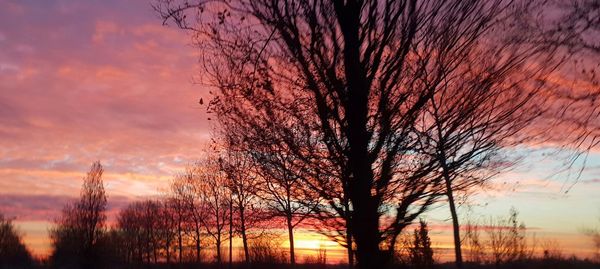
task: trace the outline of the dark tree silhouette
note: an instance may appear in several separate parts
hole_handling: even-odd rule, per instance
[[[201,1],[194,3],[165,0],[157,2],[155,7],[165,21],[172,21],[182,28],[192,30],[199,46],[206,54],[204,58],[205,78],[219,89],[210,105],[222,124],[240,126],[250,147],[260,137],[266,137],[303,162],[302,167],[314,174],[303,182],[324,200],[330,211],[345,220],[355,244],[359,267],[384,267],[391,257],[399,234],[445,192],[439,173],[439,156],[432,156],[423,149],[422,124],[432,125],[431,119],[423,120],[431,101],[450,85],[457,74],[468,70],[475,87],[481,91],[527,88],[544,84],[538,73],[540,65],[554,67],[546,58],[538,59],[540,52],[546,53],[546,47],[514,42],[522,32],[514,22],[523,10],[524,3],[513,1],[349,1],[316,2],[302,1]],[[325,176],[324,170],[338,170],[337,175]],[[347,197],[348,210],[344,210],[344,199],[340,199],[340,192]],[[303,131],[298,133],[290,132],[291,126]],[[511,97],[507,95],[496,99],[503,101]],[[517,106],[512,113],[523,113]],[[527,64],[534,58],[539,64]],[[331,196],[331,189],[341,190]],[[522,76],[510,77],[519,71]]]
[[[419,222],[419,227],[414,230],[413,235],[413,241],[411,246],[409,250],[409,255],[410,261],[414,268],[421,269],[428,269],[433,268],[434,264],[433,254],[433,250],[431,246],[431,241],[429,235],[429,230],[426,222],[422,218]]]
[[[189,226],[188,221],[190,217],[190,207],[196,204],[192,204],[189,199],[193,199],[193,195],[189,187],[189,181],[185,175],[190,173],[184,173],[176,176],[170,183],[170,190],[168,195],[167,202],[170,206],[169,206],[173,212],[176,223],[176,229],[178,261],[180,264],[183,260],[184,246],[185,234]],[[201,224],[197,222],[197,225],[192,225],[194,228],[194,238],[199,238]],[[194,240],[196,244],[196,260],[198,261],[200,256],[199,252],[200,240]],[[196,224],[195,220],[193,224]]]
[[[184,172],[178,175],[171,183],[172,203],[176,211],[176,215],[179,221],[178,226],[178,239],[179,259],[181,263],[183,248],[183,233],[188,232],[192,235],[192,240],[194,244],[195,252],[195,260],[197,263],[201,262],[201,243],[203,239],[202,230],[204,226],[204,219],[206,215],[206,211],[200,194],[198,174],[198,170],[196,166],[187,167]]]
[[[103,252],[101,243],[106,231],[105,223],[106,219],[106,208],[107,200],[102,180],[103,168],[99,161],[92,164],[87,176],[83,179],[83,184],[79,200],[72,204],[66,205],[59,220],[57,221],[56,226],[50,231],[53,248],[53,252],[51,256],[51,261],[58,266],[69,268],[93,268],[102,267],[103,257],[100,256]]]
[[[174,219],[169,212],[165,210],[164,204],[159,201],[153,200],[146,200],[129,204],[128,207],[120,211],[117,222],[117,230],[122,239],[120,243],[125,252],[121,253],[122,261],[128,264],[138,265],[149,264],[160,262],[163,257],[170,263],[170,249],[173,245],[172,243],[177,231]]]
[[[222,264],[222,244],[226,239],[226,228],[229,223],[230,196],[230,190],[227,185],[228,183],[226,175],[221,170],[219,166],[218,160],[210,158],[201,162],[194,166],[195,174],[192,185],[195,189],[194,193],[196,195],[204,213],[201,219],[202,224],[209,237],[214,240],[216,252],[216,262]]]
[[[246,152],[248,148],[241,140],[239,136],[228,135],[229,138],[228,145],[241,145],[238,155],[244,152],[249,157],[252,164],[252,173],[257,175],[254,184],[253,190],[255,194],[260,197],[267,211],[262,213],[269,217],[279,217],[284,220],[288,235],[289,247],[289,259],[292,267],[296,262],[294,243],[294,228],[300,224],[313,213],[320,200],[317,195],[306,192],[302,186],[302,181],[301,177],[306,177],[309,173],[303,173],[304,169],[297,165],[302,165],[300,161],[294,159],[294,156],[284,149],[278,147],[283,146],[267,140],[253,140],[255,147]],[[245,131],[239,129],[234,133],[238,134]],[[230,127],[224,127],[227,129],[234,129]]]
[[[219,157],[219,168],[223,171],[227,178],[226,186],[231,194],[231,209],[236,216],[234,220],[232,215],[228,222],[232,222],[241,237],[244,254],[244,259],[247,263],[251,262],[252,257],[250,255],[248,241],[252,228],[255,228],[264,216],[261,216],[261,201],[257,195],[257,191],[261,184],[258,180],[257,176],[254,172],[254,163],[251,157],[244,151],[239,150],[234,144],[230,135],[225,135],[225,143],[224,148]]]
[[[24,244],[18,230],[15,227],[11,219],[7,218],[2,214],[0,212],[0,268],[28,268],[33,265],[33,260],[30,253]]]
[[[506,46],[494,51],[471,50],[467,58],[492,59],[494,55],[505,55],[516,58],[503,61],[470,60],[478,66],[457,67],[445,75],[445,81],[440,83],[438,91],[431,95],[417,128],[422,131],[422,150],[434,159],[439,167],[438,172],[445,186],[445,194],[448,199],[453,225],[456,262],[457,267],[462,267],[461,239],[455,195],[467,194],[475,187],[480,188],[492,177],[513,164],[516,159],[509,159],[503,151],[535,138],[537,133],[527,129],[544,113],[546,101],[539,97],[546,88],[544,83],[518,85],[515,81],[522,80],[533,76],[541,82],[546,80],[546,77],[557,65],[541,57],[535,60],[544,60],[545,64],[539,68],[526,68],[524,71],[514,67],[528,64],[518,58],[536,55],[542,47],[536,48],[531,52],[509,56],[513,48]],[[497,84],[516,83],[509,86],[502,86]]]
[[[165,199],[158,202],[160,203],[158,227],[159,237],[162,241],[160,244],[164,247],[164,253],[166,260],[167,264],[171,264],[173,260],[172,256],[173,256],[174,243],[178,241],[179,231],[179,216],[176,210],[171,207],[173,205],[170,199]]]

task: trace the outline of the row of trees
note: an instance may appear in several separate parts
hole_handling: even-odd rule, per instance
[[[235,186],[234,181],[223,181],[228,172],[223,159],[218,162],[207,161],[191,166],[172,181],[170,191],[162,198],[133,202],[119,212],[115,225],[108,228],[106,210],[107,198],[102,181],[103,167],[98,161],[94,163],[84,179],[80,196],[78,200],[65,206],[60,217],[51,231],[53,251],[50,260],[50,265],[57,268],[105,268],[122,266],[136,268],[155,264],[196,264],[213,262],[223,264],[222,250],[224,241],[229,240],[229,262],[232,262],[232,238],[237,237],[243,241],[241,254],[244,262],[275,264],[287,262],[279,246],[270,242],[272,230],[281,227],[289,227],[290,249],[289,262],[294,262],[293,239],[293,223],[297,224],[311,216],[305,214],[294,215],[269,205],[274,198],[257,197],[261,192],[250,191],[245,187]],[[32,266],[31,259],[10,221],[2,219],[0,260],[10,266]],[[420,229],[414,231],[414,242],[406,242],[406,249],[410,251],[410,260],[401,262],[416,264],[420,268],[430,268],[433,264],[433,254],[426,224],[422,219]],[[315,259],[307,259],[308,262],[326,263],[326,250],[322,249]],[[246,192],[256,198],[246,200],[235,196]],[[207,253],[214,254],[214,259],[205,257]],[[265,221],[269,221],[267,226],[258,226]],[[253,184],[266,184],[254,180]],[[11,250],[5,246],[15,246]]]
[[[455,196],[472,191],[515,161],[505,153],[522,145],[550,141],[589,149],[598,144],[598,81],[593,75],[582,90],[555,82],[554,76],[564,76],[566,60],[585,51],[597,51],[597,40],[592,37],[597,28],[598,1],[574,1],[569,5],[546,1],[493,0],[449,1],[417,0],[386,1],[368,0],[326,1],[191,1],[157,0],[154,7],[163,19],[191,32],[202,53],[205,83],[217,88],[208,110],[217,115],[227,145],[235,145],[235,153],[248,157],[258,174],[267,182],[274,178],[277,188],[293,183],[295,191],[277,190],[276,194],[293,194],[280,205],[287,210],[296,205],[312,211],[321,232],[347,248],[351,263],[356,252],[359,268],[385,268],[390,262],[402,231],[437,201],[447,201],[452,216],[457,268],[462,266],[461,236]],[[560,13],[558,21],[544,16],[544,12]],[[552,132],[550,128],[558,126],[563,132]]]
[[[287,213],[272,209],[267,203],[275,198],[261,197],[259,176],[253,177],[252,191],[242,188],[254,197],[245,209],[238,207],[240,199],[235,197],[241,190],[235,191],[234,184],[227,179],[225,159],[215,161],[199,162],[177,176],[171,183],[171,189],[162,198],[133,202],[119,212],[114,226],[106,226],[106,197],[102,180],[103,169],[99,162],[94,163],[84,180],[80,198],[73,203],[67,204],[51,233],[53,249],[49,264],[57,268],[136,268],[159,265],[215,263],[221,266],[225,264],[222,252],[225,245],[229,247],[229,264],[232,264],[234,237],[241,239],[240,262],[276,265],[287,261],[279,246],[270,241],[273,229],[288,227]],[[517,221],[517,211],[512,209],[508,218],[491,219],[483,224],[468,223],[464,240],[468,247],[470,261],[479,264],[485,263],[499,265],[531,260],[534,256],[534,248],[526,241],[525,226]],[[401,238],[393,255],[395,262],[417,268],[432,268],[434,264],[434,254],[426,222],[422,220],[411,236],[407,234]],[[0,234],[0,261],[10,266],[32,266],[31,258],[10,221],[2,219]],[[295,223],[320,218],[319,212],[306,209],[308,213],[291,217]],[[555,247],[548,245],[543,258],[561,258]],[[293,255],[293,226],[288,234],[290,241],[290,255]],[[319,252],[317,261],[325,261],[325,250]],[[485,240],[481,239],[480,226],[484,229]],[[315,228],[320,226],[320,222],[309,221]]]
[[[228,263],[232,263],[234,238],[241,239],[242,251],[240,255],[245,263],[263,262],[267,255],[260,250],[262,241],[272,235],[274,228],[287,228],[290,245],[290,262],[294,263],[293,229],[309,216],[311,210],[305,208],[305,204],[290,200],[300,198],[292,194],[297,188],[272,180],[267,182],[256,169],[243,165],[249,160],[226,146],[226,151],[212,152],[207,159],[190,166],[171,181],[169,190],[158,199],[133,202],[119,212],[115,225],[109,228],[106,224],[106,211],[107,199],[102,180],[103,168],[99,162],[94,163],[85,178],[79,200],[65,206],[62,213],[51,233],[53,251],[50,260],[54,266],[69,268],[102,268],[110,264],[123,264],[138,265],[162,263],[190,263],[215,262],[222,265],[225,256],[222,252],[226,243],[229,248]],[[254,258],[253,253],[259,253]]]

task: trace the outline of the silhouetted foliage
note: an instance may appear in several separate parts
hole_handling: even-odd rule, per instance
[[[597,229],[589,228],[585,228],[583,232],[590,238],[595,249],[595,257],[596,261],[600,262],[600,230],[596,228]]]
[[[533,242],[528,242],[526,235],[526,227],[524,223],[518,221],[518,212],[515,208],[511,208],[508,217],[504,218],[503,217],[491,218],[482,224],[477,224],[473,222],[469,222],[466,228],[465,240],[469,250],[469,261],[477,264],[482,263],[489,263],[497,265],[513,263],[519,261],[526,261],[534,258],[534,249]],[[479,231],[484,227],[484,235]]]
[[[248,238],[253,237],[252,232],[263,219],[267,219],[262,204],[264,197],[259,197],[259,189],[264,182],[259,181],[259,177],[256,173],[255,164],[249,154],[235,145],[235,140],[232,134],[225,134],[224,146],[219,158],[219,167],[224,173],[227,179],[226,186],[229,190],[230,197],[229,202],[231,203],[230,210],[234,211],[229,220],[232,224],[232,229],[235,227],[236,234],[240,235],[244,252],[244,259],[248,264],[252,258],[249,252]]]
[[[142,202],[134,202],[120,212],[119,214],[116,233],[121,238],[121,242],[124,252],[121,252],[122,261],[129,264],[149,264],[161,261],[163,257],[170,257],[170,250],[174,241],[173,238],[174,228],[168,220],[170,218],[162,203],[158,201],[147,200]]]
[[[431,241],[429,235],[429,230],[426,222],[422,218],[419,222],[419,227],[414,230],[413,237],[412,245],[409,250],[410,263],[417,269],[429,269],[433,268],[434,263],[433,254],[433,250],[431,246]]]
[[[50,231],[53,249],[50,259],[54,266],[62,268],[103,268],[103,262],[107,259],[102,255],[106,254],[103,237],[107,234],[105,225],[106,217],[106,208],[107,200],[102,180],[103,169],[100,162],[94,162],[86,177],[83,180],[83,184],[80,195],[79,200],[64,207],[61,217],[57,221],[56,226]]]
[[[287,261],[285,254],[277,245],[277,241],[267,237],[257,238],[250,241],[249,246],[250,254],[252,258],[252,263],[265,266],[265,265],[282,264],[286,263]]]
[[[14,226],[13,221],[0,213],[0,268],[4,269],[5,268],[30,268],[34,263],[32,258],[27,248],[24,244],[18,230]]]

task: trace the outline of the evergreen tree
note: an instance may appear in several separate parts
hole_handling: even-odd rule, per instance
[[[415,229],[413,234],[414,236],[413,240],[413,244],[410,249],[409,253],[410,257],[410,261],[414,268],[423,269],[433,268],[434,261],[433,258],[433,250],[431,247],[431,242],[430,238],[428,234],[428,227],[426,222],[422,219],[420,219],[420,224],[419,228]]]

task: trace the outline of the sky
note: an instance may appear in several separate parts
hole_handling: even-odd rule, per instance
[[[111,217],[129,202],[162,194],[170,179],[187,164],[201,158],[213,125],[198,100],[209,96],[207,87],[196,83],[200,69],[197,51],[190,44],[190,37],[173,27],[163,26],[147,1],[22,1],[0,0],[0,212],[14,219],[28,247],[37,255],[47,255],[49,250],[48,230],[64,204],[78,195],[82,179],[92,162],[100,160],[105,168],[104,178],[109,201],[109,213]],[[551,147],[538,151],[513,170],[498,177],[488,189],[471,197],[460,208],[461,215],[484,222],[495,216],[506,216],[511,207],[515,207],[528,228],[528,232],[540,240],[553,239],[566,253],[588,258],[593,251],[591,240],[581,233],[584,228],[600,227],[600,151],[591,151],[581,177],[559,172],[562,160]],[[451,240],[448,206],[441,204],[425,215],[431,225],[434,246],[440,249],[439,259],[448,259]],[[298,244],[307,249],[325,245],[338,255],[335,245],[312,233],[303,230],[298,232]]]

